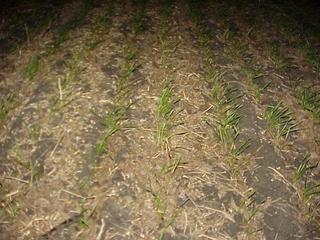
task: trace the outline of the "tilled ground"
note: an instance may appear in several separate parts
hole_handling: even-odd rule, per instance
[[[1,45],[0,100],[0,193],[0,239],[268,239],[320,239],[319,184],[320,123],[319,46],[319,16],[313,14],[319,6],[305,5],[306,11],[301,11],[299,3],[288,6],[270,1],[247,1],[245,5],[240,1],[86,1],[59,2],[48,6],[47,17],[41,15],[41,5],[17,5],[34,13],[25,16],[30,22],[39,13],[39,24],[32,25],[31,31],[17,20],[3,21]],[[25,31],[19,35],[13,35],[18,31]]]

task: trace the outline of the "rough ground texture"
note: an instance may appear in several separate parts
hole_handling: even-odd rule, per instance
[[[196,239],[264,239],[269,240],[320,239],[320,172],[317,164],[320,160],[320,26],[319,4],[305,1],[222,1],[162,0],[110,1],[106,0],[56,1],[9,2],[1,12],[0,37],[0,239],[147,239],[179,240]],[[12,16],[11,11],[20,12],[20,16]]]

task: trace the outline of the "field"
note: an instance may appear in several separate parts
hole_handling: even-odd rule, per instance
[[[150,0],[114,1],[110,0],[26,1],[18,0],[3,6],[0,15],[0,240],[40,239],[119,240],[123,239],[168,240],[240,240],[263,239],[267,240],[320,239],[320,95],[320,5],[313,1],[240,0]]]

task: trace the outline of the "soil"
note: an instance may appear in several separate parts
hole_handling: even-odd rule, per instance
[[[287,33],[284,25],[276,24],[279,19],[306,29],[301,34],[319,47],[320,38],[311,31],[320,27],[320,17],[313,13],[319,6],[304,5],[311,16],[299,11],[301,23],[296,22],[290,12],[291,7],[302,8],[298,3],[289,6],[275,1],[259,1],[260,12],[255,13],[255,1],[248,1],[248,5],[235,1],[116,1],[99,0],[95,1],[31,1],[27,4],[20,0],[6,8],[24,11],[23,19],[2,20],[0,27],[0,104],[0,109],[5,111],[4,117],[0,117],[0,239],[149,239],[176,240],[199,239],[264,239],[269,240],[320,239],[320,199],[317,193],[304,199],[305,179],[311,187],[319,184],[320,169],[316,167],[298,183],[293,177],[308,153],[310,166],[319,163],[320,145],[320,120],[303,107],[297,93],[298,87],[320,92],[320,74],[315,61],[310,61],[298,44],[300,36]],[[235,147],[239,148],[247,140],[251,144],[235,157],[219,138],[214,130],[219,114],[212,96],[213,83],[208,80],[211,69],[223,71],[223,86],[234,87],[239,95],[233,102],[240,105]],[[265,116],[268,107],[282,101],[288,108],[299,130],[284,138],[276,138]],[[169,85],[175,99],[168,120],[168,137],[159,144],[159,106],[165,87]],[[289,57],[295,66],[281,69],[267,54],[265,42],[286,42],[280,45],[282,62]],[[100,155],[96,150],[112,124],[105,119],[125,108],[124,116],[116,123],[120,128],[109,136]],[[28,80],[26,72],[33,56],[39,56],[39,66],[34,77]],[[246,70],[257,67],[264,75],[249,80]],[[200,26],[192,13],[198,11],[191,6],[199,7]],[[7,13],[1,12],[2,19],[6,19]],[[33,29],[26,35],[25,28]],[[126,75],[130,66],[135,68]],[[260,16],[262,20],[251,23]]]

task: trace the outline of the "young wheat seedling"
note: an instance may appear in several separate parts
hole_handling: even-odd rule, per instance
[[[300,198],[306,203],[310,201],[312,197],[320,196],[320,184],[316,184],[311,182],[310,180],[310,176],[313,170],[314,170],[318,167],[319,163],[319,162],[313,165],[310,165],[310,154],[307,154],[299,165],[297,169],[295,171],[293,177],[293,183],[297,185],[298,185],[299,181],[303,180],[303,188],[299,193]]]
[[[287,71],[288,69],[296,67],[291,63],[290,64],[289,58],[284,58],[281,54],[280,49],[280,45],[276,43],[268,43],[265,48],[266,50],[267,56],[269,60],[278,71],[283,72]]]
[[[126,119],[126,113],[129,107],[129,106],[126,107],[120,106],[114,110],[109,112],[105,117],[101,117],[96,114],[95,115],[99,118],[102,125],[104,126],[105,130],[96,147],[96,155],[100,155],[105,152],[106,149],[109,141],[110,137],[120,130],[121,130],[122,126],[122,122]]]
[[[72,102],[74,99],[72,96],[72,86],[75,82],[79,81],[81,70],[82,70],[80,66],[81,53],[77,53],[72,60],[68,63],[67,64],[67,68],[68,68],[67,72],[62,78],[58,78],[57,87],[58,87],[59,95],[54,100],[51,108],[51,112],[55,112],[60,110]]]
[[[277,140],[286,139],[293,133],[297,131],[298,131],[297,125],[288,107],[284,106],[285,105],[281,102],[280,101],[277,105],[269,106],[267,108],[265,115],[271,133]]]
[[[79,8],[77,10],[70,20],[58,30],[58,35],[56,39],[52,44],[53,48],[52,50],[53,50],[57,49],[60,45],[68,39],[69,33],[77,27],[83,20],[93,5],[93,0],[83,0],[82,6]]]
[[[172,129],[173,125],[173,119],[175,115],[174,106],[179,100],[179,98],[175,97],[173,91],[172,86],[171,88],[170,83],[167,83],[167,86],[163,89],[160,97],[159,104],[156,117],[157,119],[157,144],[162,147],[167,144],[171,136],[170,130]]]
[[[30,62],[27,66],[25,70],[25,72],[26,76],[29,81],[33,80],[33,79],[35,76],[39,68],[40,60],[39,56],[33,55]]]
[[[316,119],[320,119],[320,91],[318,91],[310,89],[305,89],[299,88],[296,92],[296,94],[299,100],[300,100],[300,104],[303,108],[311,113]]]
[[[2,99],[1,97],[0,100],[0,122],[2,122],[9,112],[9,111],[13,109],[13,105],[14,95],[10,94],[8,96]]]
[[[248,224],[256,217],[260,210],[260,206],[265,202],[263,201],[262,203],[258,204],[256,200],[256,191],[252,191],[250,194],[241,205],[244,213],[244,219],[245,224]]]

